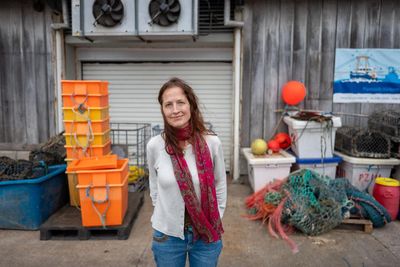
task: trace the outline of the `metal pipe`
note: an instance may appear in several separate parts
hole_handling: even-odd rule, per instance
[[[241,30],[245,22],[236,20],[234,21],[230,20],[230,0],[225,0],[224,7],[224,22],[225,26],[229,26],[234,27],[234,57],[233,55],[234,63],[233,61],[234,69],[234,123],[233,136],[234,140],[233,153],[233,166],[231,167],[233,179],[234,181],[238,181],[240,176],[239,162],[240,150],[240,142],[239,138],[240,134],[240,108],[241,86],[241,69],[242,35]],[[235,19],[239,16],[238,12],[235,12]]]
[[[234,144],[233,163],[234,161],[233,168],[233,180],[238,180],[240,176],[239,161],[239,154],[240,142],[239,138],[240,134],[240,101],[241,67],[241,29],[237,27],[234,30],[234,90]]]
[[[225,0],[224,5],[224,24],[225,26],[238,27],[243,27],[244,23],[243,21],[234,21],[230,20],[230,0]]]
[[[55,43],[56,49],[56,77],[55,81],[56,87],[56,94],[57,110],[56,112],[57,116],[56,125],[58,132],[62,132],[64,129],[63,123],[62,104],[62,92],[61,84],[63,68],[63,62],[62,41],[61,30],[69,28],[69,22],[68,11],[67,0],[62,0],[62,19],[63,23],[52,23],[51,28],[56,31],[56,45]]]
[[[63,63],[62,54],[62,39],[60,30],[57,30],[56,33],[56,82],[57,110],[57,124],[56,126],[58,130],[58,134],[64,130],[63,124],[62,103],[62,90],[61,86],[62,74],[62,61]]]
[[[51,25],[52,29],[56,30],[60,30],[69,28],[69,22],[68,9],[67,0],[62,0],[62,19],[63,23],[52,23]]]

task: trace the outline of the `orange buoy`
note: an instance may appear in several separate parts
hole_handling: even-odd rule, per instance
[[[288,105],[296,105],[303,101],[306,95],[306,89],[304,84],[298,81],[288,81],[282,88],[282,98],[284,102]]]

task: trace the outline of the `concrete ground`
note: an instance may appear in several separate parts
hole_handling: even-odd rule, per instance
[[[219,266],[331,266],[400,266],[400,222],[396,221],[380,229],[374,229],[373,234],[367,234],[357,229],[351,230],[335,229],[326,234],[316,237],[308,237],[299,233],[290,236],[298,244],[300,252],[294,255],[284,241],[270,237],[265,227],[261,226],[259,222],[249,221],[240,216],[246,212],[244,205],[244,198],[251,193],[248,185],[228,183],[228,206],[223,220],[225,231],[223,238],[224,248],[219,261]],[[146,194],[145,202],[133,227],[128,240],[87,241],[59,240],[39,241],[39,231],[26,231],[0,230],[0,266],[55,266],[59,267],[122,266],[154,266],[151,249],[152,231],[149,220],[152,212],[150,197]]]

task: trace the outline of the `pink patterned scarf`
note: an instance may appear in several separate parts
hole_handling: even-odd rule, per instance
[[[193,139],[194,150],[196,159],[196,164],[199,178],[201,195],[201,204],[196,196],[191,174],[183,153],[170,153],[176,179],[187,210],[191,218],[195,240],[200,238],[206,242],[215,242],[219,240],[223,232],[223,228],[218,209],[218,205],[216,195],[215,182],[213,170],[213,165],[210,152],[207,144],[204,138],[199,134],[195,132]],[[183,129],[179,129],[176,133],[178,140],[188,140],[192,135],[191,125]],[[172,151],[171,147],[167,147],[167,151]]]

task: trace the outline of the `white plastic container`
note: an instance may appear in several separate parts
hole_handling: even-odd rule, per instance
[[[287,116],[284,117],[284,121],[288,126],[289,130],[289,134],[292,140],[291,149],[299,158],[328,158],[333,157],[333,153],[335,142],[335,136],[337,128],[341,127],[341,121],[340,117],[332,116],[332,126],[329,121],[321,123],[313,121],[307,121],[297,120]]]
[[[295,157],[286,152],[281,149],[279,153],[275,153],[271,155],[257,156],[253,155],[250,148],[243,148],[242,151],[247,161],[248,165],[248,169],[249,181],[251,186],[254,191],[257,191],[264,187],[267,184],[275,179],[284,179],[289,175],[291,166],[296,160]]]
[[[369,192],[371,194],[373,187],[375,183],[375,178],[380,177],[390,177],[391,169],[395,166],[400,164],[400,160],[395,158],[385,159],[361,158],[352,157],[339,152],[335,151],[335,155],[341,157],[343,161],[339,164],[337,172],[337,177],[343,177],[349,180],[351,184],[360,190]]]
[[[326,176],[327,176],[332,179],[336,179],[336,170],[339,163],[342,159],[339,157],[331,157],[333,158],[305,159],[296,158],[296,162],[293,166],[293,172],[294,170],[305,169],[310,169],[316,172],[321,175]]]

